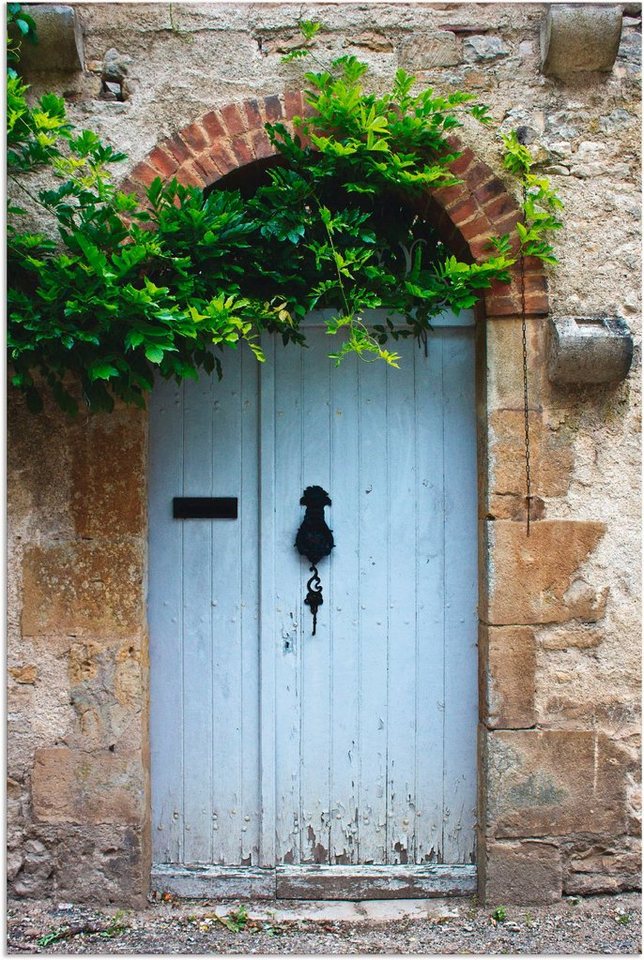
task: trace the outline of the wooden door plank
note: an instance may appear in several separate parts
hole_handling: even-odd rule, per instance
[[[275,867],[276,805],[276,717],[275,656],[276,633],[275,614],[275,515],[276,505],[275,474],[275,345],[273,337],[265,337],[263,345],[266,356],[260,379],[260,545],[260,627],[259,631],[260,697],[260,785],[261,809],[259,867]]]
[[[275,463],[275,533],[271,548],[272,563],[279,556],[272,600],[275,620],[274,655],[276,662],[277,716],[273,718],[276,728],[276,782],[277,796],[276,819],[276,862],[298,863],[300,858],[300,688],[302,643],[309,623],[303,619],[304,580],[298,553],[293,546],[302,511],[299,502],[302,492],[302,349],[298,347],[284,349],[278,346],[275,352],[274,372],[276,385],[275,406],[275,442],[280,454]]]
[[[220,521],[213,526],[212,593],[213,694],[212,707],[212,730],[214,763],[213,804],[213,862],[223,864],[239,864],[241,860],[241,754],[242,750],[241,721],[241,532],[239,520],[235,521]],[[213,496],[241,496],[241,452],[240,435],[241,413],[241,368],[239,352],[228,350],[223,360],[223,378],[214,388],[212,444],[213,476]]]
[[[174,521],[183,528],[183,544],[182,548],[184,668],[183,675],[184,707],[183,715],[184,795],[184,863],[212,863],[212,812],[213,746],[211,732],[213,684],[211,601],[213,529],[215,521],[194,519]],[[185,496],[211,496],[213,487],[211,444],[213,425],[213,380],[203,373],[198,382],[187,381],[184,386],[183,413],[184,450],[183,467],[183,491]]]
[[[330,720],[331,702],[330,653],[333,601],[329,593],[331,556],[320,562],[320,573],[325,599],[318,612],[316,636],[312,636],[312,617],[308,606],[303,609],[300,632],[302,649],[301,696],[301,804],[300,837],[302,862],[326,862],[329,856],[330,842],[330,753],[331,741]],[[331,362],[328,358],[329,346],[322,338],[313,336],[303,354],[302,399],[302,486],[318,485],[324,488],[333,500],[335,495],[330,475],[329,436]],[[302,557],[300,562],[301,590],[304,595],[310,563]],[[327,522],[333,527],[333,507],[326,509]],[[303,516],[303,508],[299,509],[294,534]]]
[[[151,876],[151,890],[160,894],[168,893],[174,896],[193,899],[235,899],[239,898],[266,899],[274,899],[276,887],[275,870],[246,867],[227,867],[218,865],[209,867],[189,868],[182,866],[167,866],[154,864]]]
[[[183,432],[182,407],[183,387],[171,382],[157,380],[150,404],[149,537],[150,567],[148,589],[148,614],[150,630],[150,654],[152,666],[150,684],[150,712],[151,762],[153,783],[152,800],[152,845],[154,862],[180,863],[183,855],[183,740],[181,732],[183,710],[182,583],[177,573],[177,560],[181,557],[183,526],[172,518],[172,498],[183,492]]]
[[[416,668],[416,837],[416,863],[442,861],[444,714],[444,530],[443,515],[444,509],[442,335],[432,335],[426,352],[415,351],[416,374],[415,379],[416,451],[418,470],[416,485],[417,519],[417,600],[418,646]]]
[[[259,735],[260,726],[259,639],[259,584],[260,580],[259,543],[259,387],[260,365],[248,349],[242,353],[241,416],[241,448],[242,454],[239,509],[239,520],[241,536],[241,569],[242,589],[240,619],[241,623],[241,699],[240,703],[242,752],[241,759],[242,821],[241,864],[256,867],[259,863],[260,820],[261,816]]]
[[[417,634],[416,611],[417,537],[418,522],[416,498],[416,431],[414,385],[414,355],[417,345],[409,340],[396,344],[401,357],[401,369],[387,368],[386,454],[389,465],[387,522],[389,527],[388,576],[388,653],[387,822],[387,863],[406,864],[415,862],[416,790],[415,776],[416,706],[416,652]],[[420,623],[418,629],[425,631]]]
[[[477,511],[474,352],[473,329],[446,331],[444,338],[445,496],[445,752],[444,775],[445,815],[443,853],[447,862],[473,862],[475,841],[474,828],[476,804],[477,656]]]
[[[358,638],[359,608],[359,528],[358,523],[360,495],[359,466],[356,454],[356,436],[358,420],[357,379],[359,359],[354,356],[345,358],[339,367],[330,367],[333,387],[331,410],[331,485],[333,489],[333,527],[337,545],[333,551],[328,566],[329,595],[328,599],[333,618],[331,641],[332,710],[330,857],[330,863],[358,863],[358,837],[359,739],[360,664]],[[317,335],[328,341],[326,334],[322,331]]]
[[[376,866],[304,865],[297,867],[278,867],[276,873],[276,897],[288,899],[312,899],[343,900],[394,899],[473,896],[477,891],[476,868],[469,865],[430,865],[420,866],[382,865]]]
[[[360,614],[358,633],[359,641],[360,713],[359,856],[360,863],[386,863],[387,797],[387,565],[383,545],[387,543],[389,532],[386,522],[389,466],[383,447],[383,421],[382,399],[386,397],[386,370],[384,364],[360,364],[358,368],[359,386],[359,430],[358,441],[360,508],[359,514],[360,570],[359,594]]]

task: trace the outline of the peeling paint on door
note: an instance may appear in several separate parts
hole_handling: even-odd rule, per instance
[[[308,350],[278,350],[262,369],[241,353],[227,357],[223,381],[160,385],[152,400],[151,583],[154,851],[157,864],[204,863],[248,868],[318,866],[462,864],[473,861],[476,788],[476,454],[472,331],[465,326],[436,327],[427,356],[405,340],[398,345],[402,358],[400,370],[347,358],[338,369],[328,363],[328,337],[310,328]],[[303,488],[317,483],[330,493],[329,521],[337,547],[319,566],[325,592],[315,636],[303,600],[309,567],[294,548]],[[176,521],[168,518],[166,506],[176,496],[238,496],[238,521]],[[268,622],[261,587],[267,567],[274,570],[268,638],[259,651],[258,630]],[[274,445],[271,503],[259,489],[267,470],[262,454],[266,436]],[[260,713],[266,671],[274,671],[274,714]],[[272,861],[261,860],[262,843],[271,832],[276,842]],[[272,757],[259,750],[267,727],[274,731]],[[261,781],[271,769],[275,787],[268,806]],[[258,397],[272,397],[270,420]]]

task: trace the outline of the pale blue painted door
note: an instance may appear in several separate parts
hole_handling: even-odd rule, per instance
[[[265,366],[241,350],[224,356],[224,380],[203,377],[198,383],[160,384],[153,393],[150,427],[150,582],[153,851],[158,884],[185,892],[180,875],[211,882],[229,875],[244,889],[244,875],[269,896],[277,875],[299,877],[293,888],[303,896],[304,873],[327,876],[441,876],[440,864],[459,866],[471,890],[475,849],[477,670],[477,506],[473,317],[441,317],[425,351],[409,341],[399,341],[400,370],[348,357],[338,368],[328,360],[330,338],[311,321],[307,350],[270,343]],[[309,571],[293,544],[304,511],[299,503],[304,487],[317,484],[327,489],[333,503],[326,513],[337,547],[319,566],[325,594],[314,637],[310,611],[303,603]],[[172,519],[172,500],[179,495],[237,497],[240,511],[236,520]]]

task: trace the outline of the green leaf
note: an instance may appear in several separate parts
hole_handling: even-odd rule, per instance
[[[158,364],[163,360],[164,354],[164,350],[159,346],[150,344],[145,347],[145,356],[151,363]]]
[[[319,32],[322,27],[322,23],[306,20],[301,20],[299,26],[302,34],[305,40],[310,40]]]
[[[91,381],[100,380],[108,380],[113,377],[119,376],[119,371],[112,363],[97,361],[88,367],[88,374]]]

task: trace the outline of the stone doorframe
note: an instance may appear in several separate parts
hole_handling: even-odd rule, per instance
[[[479,740],[479,889],[482,900],[557,900],[562,894],[562,858],[559,837],[585,829],[583,807],[596,803],[596,785],[582,770],[592,771],[598,747],[593,734],[537,730],[534,706],[536,659],[534,625],[599,615],[590,597],[567,598],[566,594],[577,569],[603,536],[603,523],[543,520],[543,496],[552,494],[551,486],[565,488],[572,463],[560,449],[548,451],[541,416],[545,399],[543,354],[548,303],[546,276],[541,261],[529,257],[524,260],[524,307],[529,330],[530,367],[538,370],[529,408],[534,445],[532,527],[529,540],[526,536],[523,458],[523,399],[521,337],[522,294],[519,263],[513,268],[511,284],[493,283],[478,309],[477,368],[480,545]],[[158,144],[130,173],[126,187],[140,191],[156,177],[205,188],[238,168],[276,154],[263,125],[278,120],[292,129],[292,118],[310,113],[300,90],[231,103],[210,112]],[[503,181],[468,148],[453,139],[451,144],[462,153],[449,169],[461,179],[460,185],[429,191],[417,207],[420,215],[431,219],[449,249],[468,262],[489,255],[489,238],[511,232],[522,213]],[[613,758],[609,743],[604,743],[600,764],[604,773]]]
[[[16,684],[35,683],[30,678],[64,659],[68,668],[56,680],[70,700],[65,714],[30,743],[10,770],[9,803],[15,802],[16,850],[22,851],[13,889],[26,895],[47,896],[38,879],[54,876],[55,897],[93,900],[98,884],[105,899],[135,903],[147,895],[150,872],[150,833],[148,714],[149,680],[145,602],[147,531],[145,480],[147,472],[146,419],[141,412],[120,407],[111,415],[69,424],[56,410],[34,419],[19,396],[8,407],[13,429],[15,542],[15,607],[23,612],[15,637],[35,663],[16,667]],[[543,361],[548,304],[546,278],[539,260],[525,259],[525,298],[531,378],[530,419],[532,440],[533,524],[526,538],[523,453],[524,437],[520,283],[516,267],[510,285],[495,283],[486,293],[477,322],[480,598],[479,688],[479,877],[481,897],[489,902],[545,902],[562,897],[577,842],[626,833],[626,772],[630,762],[619,746],[591,729],[540,721],[535,708],[537,632],[541,624],[569,624],[572,630],[602,618],[606,592],[595,593],[577,572],[605,532],[602,522],[545,519],[544,498],[565,494],[572,467],[570,450],[545,426],[550,394]],[[301,91],[229,104],[207,114],[157,145],[131,172],[122,187],[140,192],[157,176],[204,188],[235,169],[274,154],[263,125],[266,121],[288,122],[305,111]],[[432,219],[453,251],[468,261],[485,255],[488,238],[510,231],[521,215],[517,203],[494,172],[466,147],[451,168],[463,182],[425,195],[418,212]],[[54,516],[34,531],[33,514]]]

